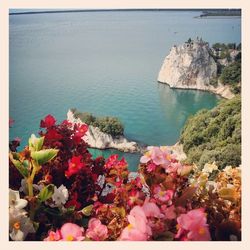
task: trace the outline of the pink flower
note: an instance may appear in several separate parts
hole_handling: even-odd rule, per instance
[[[66,223],[61,227],[60,232],[62,238],[61,241],[81,241],[84,239],[83,232],[84,234],[84,229],[81,227],[75,224],[71,223]]]
[[[81,241],[84,239],[83,232],[84,234],[84,229],[81,227],[75,224],[71,223],[66,223],[60,228],[62,229],[55,231],[57,232],[51,231],[49,232],[48,237],[43,240],[45,241]]]
[[[177,162],[171,162],[170,164],[162,166],[165,168],[165,172],[168,173],[175,173],[179,170],[178,169],[182,168],[182,167],[181,163]]]
[[[162,148],[156,147],[147,147],[148,151],[141,157],[140,162],[145,164],[152,160],[152,163],[156,165],[170,164],[168,163],[170,163],[169,152],[170,151],[166,151],[163,147],[163,150],[160,149]],[[149,166],[149,171],[154,167],[152,164],[150,168]]]
[[[67,176],[68,178],[73,175],[77,174],[84,166],[84,163],[81,162],[82,158],[82,156],[73,156],[71,160],[70,160],[68,164],[69,166],[68,165],[68,169],[69,170],[65,171],[66,178]]]
[[[164,214],[166,219],[167,219],[171,220],[176,218],[175,206],[173,205],[169,207],[168,208],[165,204],[161,206],[161,210]]]
[[[147,147],[147,151],[148,150],[140,159],[140,162],[144,164],[149,162],[152,158],[151,159],[152,152],[151,151],[153,147]]]
[[[61,238],[60,232],[57,230],[56,232],[52,231],[49,232],[48,237],[43,240],[45,241],[59,241]]]
[[[206,241],[211,240],[210,232],[209,232],[206,215],[203,208],[199,208],[201,209],[195,209],[190,211],[186,214],[182,214],[177,218],[178,226],[177,224],[178,231],[175,237],[178,238],[185,239],[193,241]]]
[[[123,230],[119,240],[136,241],[144,241],[149,239],[149,238],[152,234],[151,228],[147,225],[148,223],[146,216],[143,209],[139,206],[135,206],[130,212],[130,213],[127,217],[130,224],[124,229]]]
[[[158,206],[154,203],[153,202],[149,202],[148,199],[146,199],[142,207],[144,212],[147,218],[148,217],[152,217],[161,218],[163,215],[160,210]]]
[[[156,164],[152,163],[149,163],[146,168],[149,173],[155,171],[156,167],[157,167]]]
[[[159,147],[153,147],[152,152],[152,153],[151,157],[154,164],[159,165],[164,164],[166,160],[165,158],[164,160],[164,156],[162,152]]]
[[[88,228],[86,234],[87,237],[91,239],[96,241],[100,241],[105,240],[108,236],[108,231],[107,226],[102,224],[100,220],[95,218],[90,219],[90,220],[88,224]]]
[[[159,186],[156,186],[154,189],[154,198],[158,200],[159,201],[164,202],[168,202],[172,200],[174,192],[173,190],[161,190],[163,189]]]

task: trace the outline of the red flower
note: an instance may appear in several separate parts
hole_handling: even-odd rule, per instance
[[[78,130],[77,133],[80,134],[82,135],[80,136],[84,136],[85,134],[88,130],[88,125],[87,124],[83,124],[79,126],[77,130]]]
[[[76,192],[72,194],[72,196],[71,200],[68,201],[65,205],[66,208],[73,207],[75,207],[76,210],[80,209],[81,205],[81,203],[77,201],[78,197],[78,195]]]
[[[67,120],[63,120],[61,123],[61,125],[63,125],[71,127],[72,125],[72,123]]]
[[[45,136],[47,140],[59,140],[63,138],[63,137],[62,135],[58,133],[56,129],[50,129],[46,134]]]
[[[69,170],[65,171],[66,178],[67,176],[68,178],[73,175],[78,173],[85,165],[85,164],[81,162],[82,158],[82,156],[73,156],[71,160],[70,160],[68,164],[69,166],[68,165],[68,169]]]
[[[112,155],[107,159],[105,164],[105,168],[109,169],[113,167],[113,168],[120,169],[124,169],[128,165],[124,157],[123,156],[121,160],[118,160],[118,156],[119,157],[117,154],[113,154],[115,155]]]
[[[53,116],[49,114],[50,115],[48,115],[43,119],[45,120],[41,120],[40,125],[41,128],[49,128],[55,125],[56,121],[54,117]]]
[[[75,128],[75,132],[76,131],[72,138],[75,143],[78,144],[81,142],[82,138],[88,130],[88,126],[85,124],[78,126]]]

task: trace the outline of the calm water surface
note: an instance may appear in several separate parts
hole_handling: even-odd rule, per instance
[[[189,90],[174,90],[165,85],[157,83],[157,76],[164,58],[174,44],[184,43],[189,37],[194,38],[198,36],[212,44],[216,42],[234,42],[239,43],[241,38],[241,19],[194,19],[199,13],[191,11],[182,12],[174,11],[167,11],[161,12],[153,11],[151,12],[109,12],[49,14],[10,16],[10,116],[16,121],[10,132],[10,139],[18,136],[22,138],[22,146],[25,145],[30,134],[38,131],[40,119],[49,113],[55,116],[58,121],[65,119],[68,109],[75,107],[80,110],[91,112],[97,115],[109,115],[119,117],[125,126],[125,134],[128,138],[136,140],[149,145],[171,145],[177,141],[181,130],[188,116],[203,108],[213,108],[219,100],[217,96],[205,92]],[[139,154],[118,154],[125,155],[130,164],[130,169],[136,169],[139,158]],[[91,150],[95,156],[102,154],[106,156],[117,151],[113,150]]]

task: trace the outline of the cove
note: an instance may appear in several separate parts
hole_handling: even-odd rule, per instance
[[[48,114],[54,115],[59,122],[65,119],[68,109],[75,107],[82,111],[86,111],[102,116],[107,115],[119,117],[125,126],[125,135],[128,139],[135,140],[148,145],[172,145],[178,140],[180,132],[187,118],[202,108],[211,108],[215,106],[220,98],[210,93],[192,90],[184,90],[170,89],[167,85],[156,83],[157,75],[164,58],[173,44],[183,43],[189,38],[199,36],[210,43],[221,42],[240,42],[240,19],[218,19],[206,20],[193,18],[198,12],[186,11],[164,11],[160,12],[150,11],[145,12],[113,11],[115,12],[73,13],[61,13],[30,15],[10,16],[10,115],[16,122],[10,130],[10,139],[19,136],[22,140],[22,147],[26,144],[30,134],[38,131],[38,127],[41,119]],[[135,170],[138,163],[139,155],[118,153],[124,155],[129,163],[131,170]],[[118,152],[114,150],[102,151],[91,149],[95,156],[102,154],[107,155]]]

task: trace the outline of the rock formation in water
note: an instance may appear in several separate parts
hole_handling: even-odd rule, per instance
[[[216,87],[210,84],[212,80],[217,77],[217,64],[214,59],[211,55],[209,45],[201,39],[197,39],[196,41],[192,41],[186,42],[180,46],[176,46],[176,45],[172,47],[169,54],[165,59],[159,73],[158,78],[159,82],[168,84],[170,87],[175,88],[189,89],[206,90],[220,95],[225,98],[231,99],[234,95],[231,91],[229,85],[222,85],[219,81]]]
[[[97,127],[96,127],[89,125],[88,128],[89,128],[86,134],[83,138],[88,144],[91,148],[102,149],[110,149],[110,148],[119,150],[120,151],[133,153],[137,152],[141,152],[142,148],[141,147],[138,143],[132,141],[128,141],[124,136],[117,136],[115,137],[109,134],[105,133],[104,133]],[[75,117],[73,112],[70,109],[67,114],[67,120],[72,123],[74,123],[83,124],[83,123],[80,119]]]

